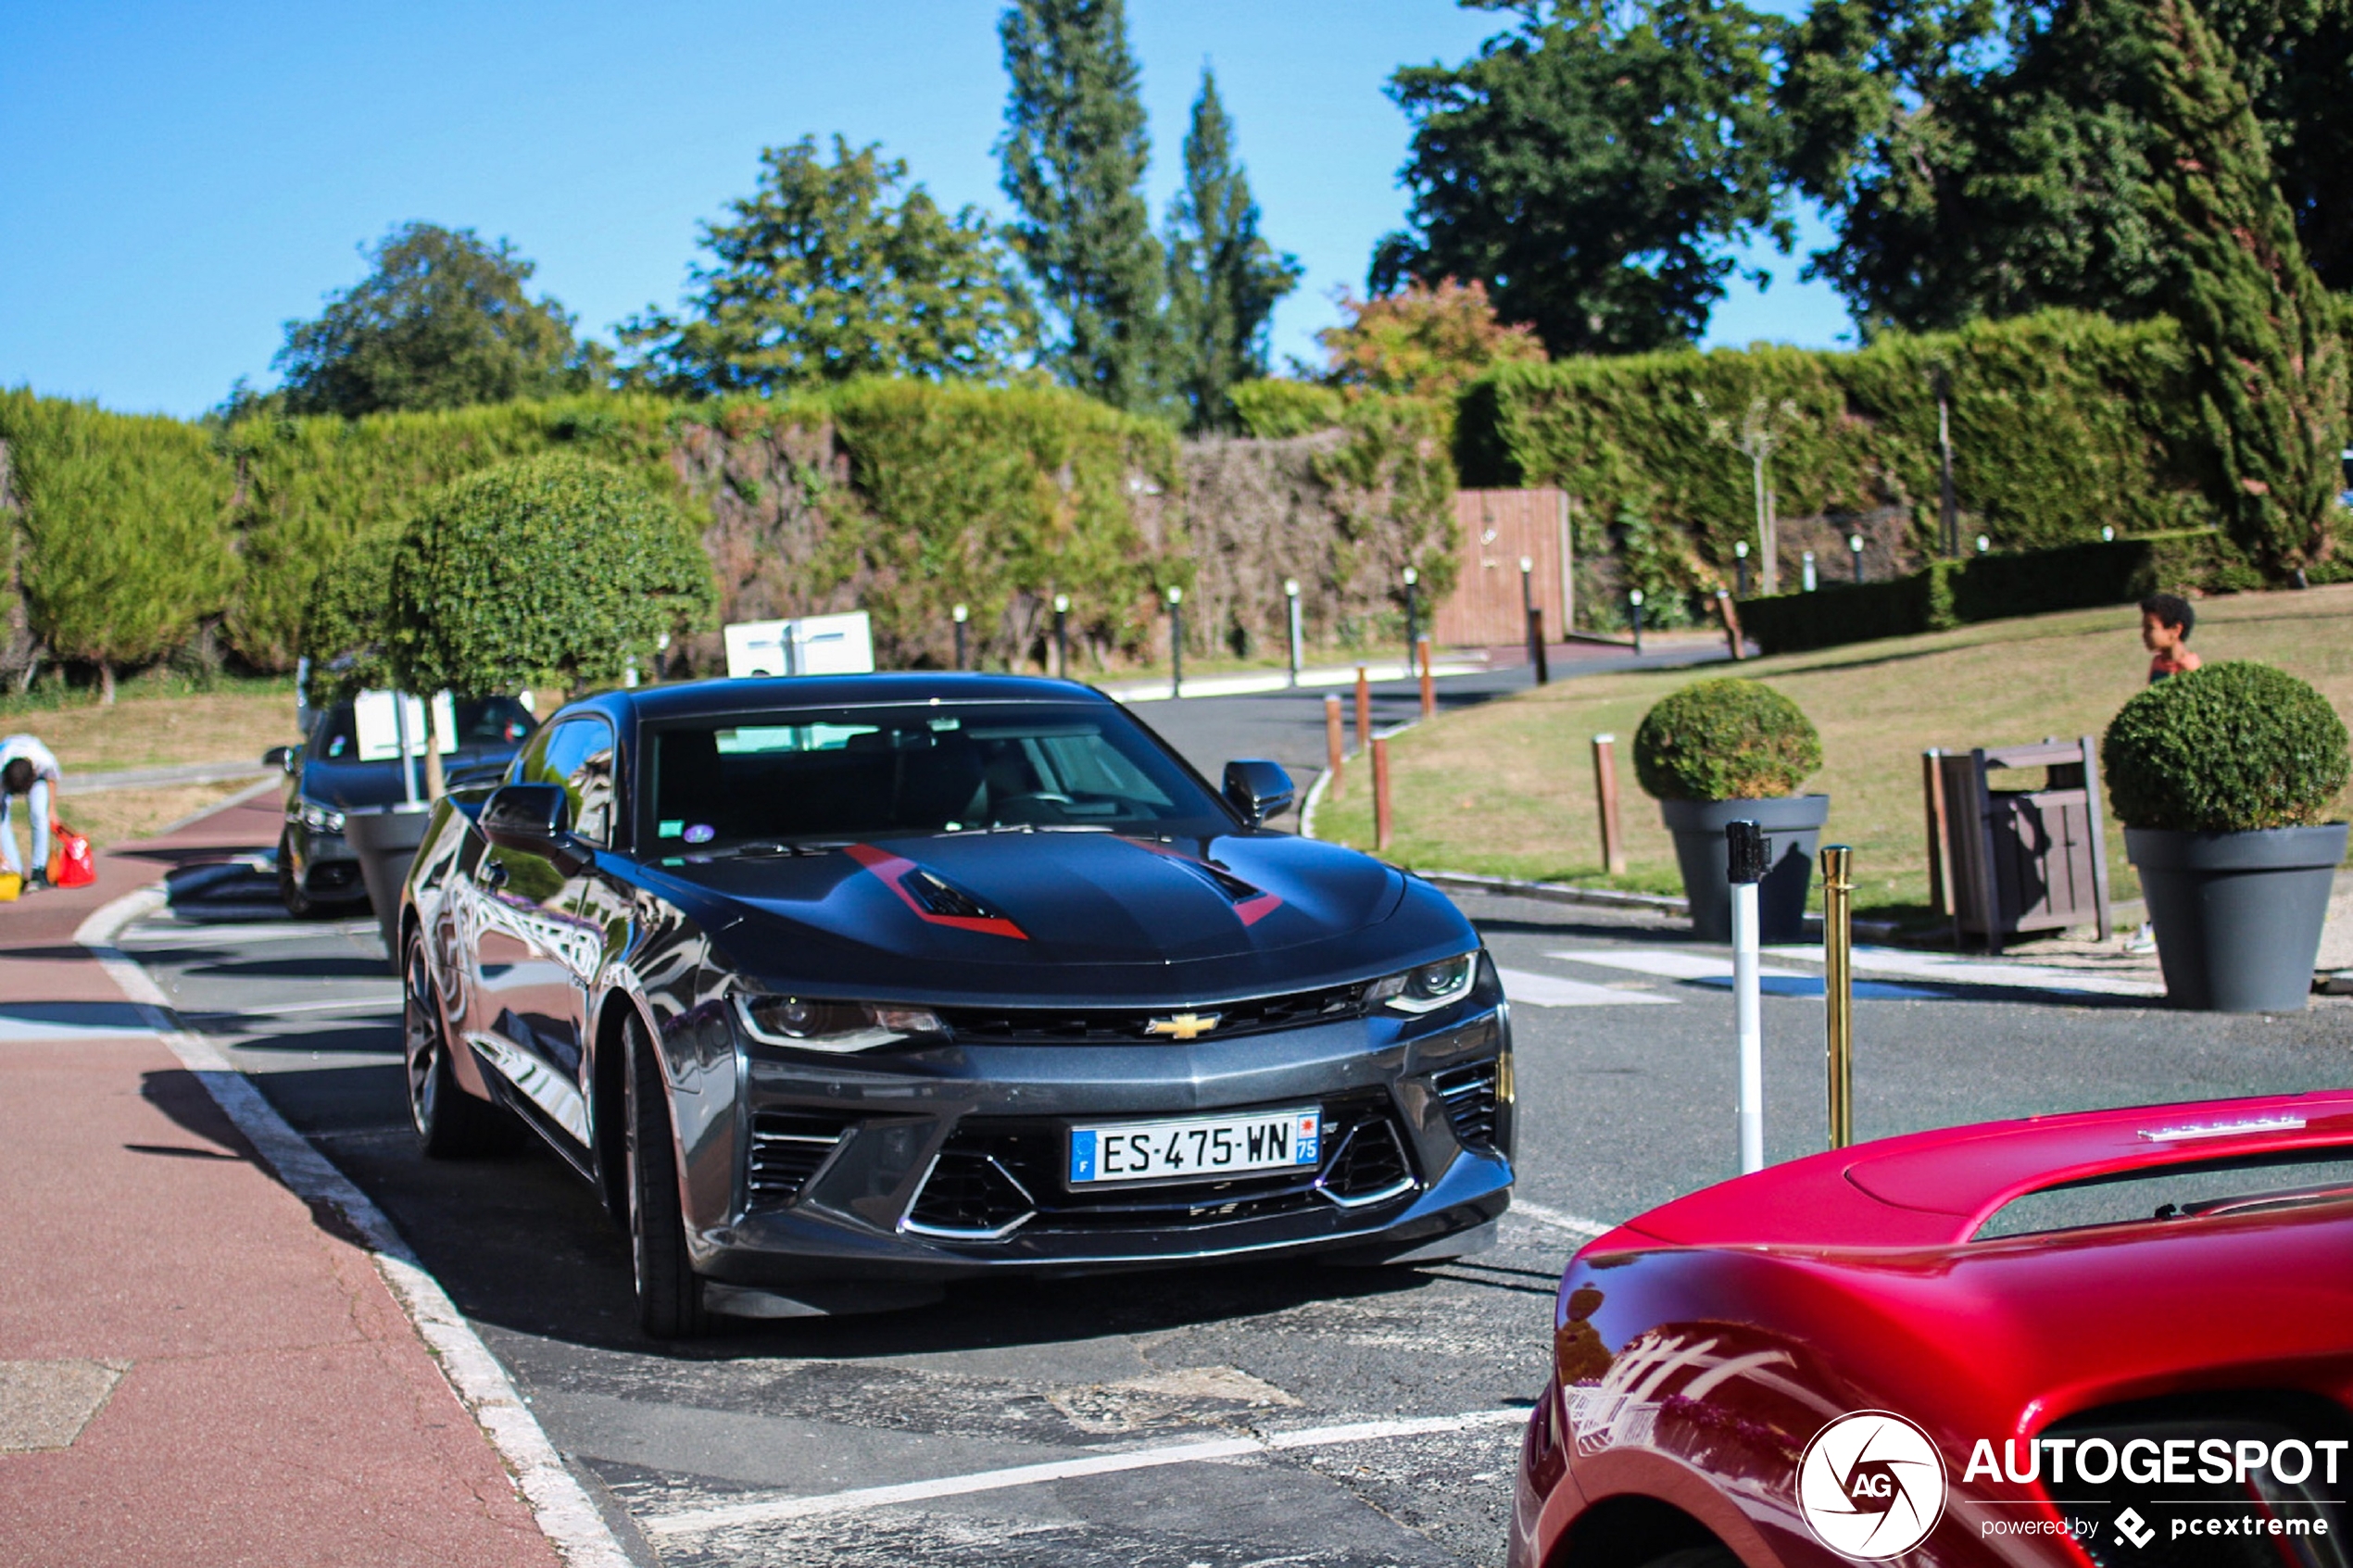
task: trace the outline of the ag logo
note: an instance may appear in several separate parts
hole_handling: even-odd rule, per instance
[[[1941,1456],[1928,1436],[1913,1423],[1887,1411],[1850,1413],[1830,1423],[1809,1442],[1799,1466],[1797,1487],[1800,1509],[1817,1537],[1834,1552],[1859,1562],[1894,1558],[1921,1543],[1937,1524],[1945,1503],[1946,1477]]]

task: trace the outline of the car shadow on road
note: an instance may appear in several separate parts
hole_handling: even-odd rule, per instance
[[[389,1066],[369,1073],[376,1104],[357,1115],[346,1105],[341,1127],[308,1130],[313,1143],[379,1206],[463,1313],[476,1323],[590,1348],[687,1359],[818,1358],[851,1361],[1023,1346],[1164,1332],[1229,1319],[1263,1316],[1319,1301],[1401,1296],[1435,1286],[1438,1276],[1411,1269],[1326,1267],[1310,1262],[1236,1264],[1075,1278],[984,1280],[950,1286],[939,1303],[888,1313],[767,1322],[722,1318],[709,1338],[665,1345],[638,1332],[627,1245],[588,1185],[526,1132],[510,1153],[463,1160],[425,1160],[409,1129],[400,1072]],[[253,1152],[191,1072],[176,1070],[147,1073],[145,1096],[191,1134],[251,1160]],[[254,1080],[272,1103],[297,1114],[307,1106],[347,1099],[350,1068],[271,1072]],[[312,1205],[314,1220],[335,1236],[356,1239],[342,1214]]]

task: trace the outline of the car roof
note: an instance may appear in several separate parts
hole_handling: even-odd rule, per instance
[[[1919,1247],[1957,1245],[1969,1239],[1994,1212],[2020,1195],[2070,1183],[2210,1161],[2285,1155],[2300,1149],[2353,1148],[2353,1089],[2096,1110],[1927,1131],[1807,1157],[1711,1186],[1637,1216],[1588,1248],[1594,1252],[1671,1246]]]
[[[849,707],[884,704],[1012,702],[1084,702],[1115,706],[1108,696],[1078,683],[1034,677],[952,672],[892,672],[885,673],[710,679],[609,694],[587,704],[654,721],[771,709]]]

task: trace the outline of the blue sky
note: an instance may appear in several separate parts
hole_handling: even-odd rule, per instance
[[[508,238],[540,265],[537,280],[598,336],[647,304],[675,304],[702,220],[751,187],[759,149],[810,134],[880,142],[945,204],[1004,211],[992,149],[1003,110],[993,0],[678,0],[654,6],[406,0],[400,6],[124,4],[102,9],[0,2],[0,385],[95,399],[115,409],[194,415],[217,403],[240,374],[266,386],[286,319],[309,315],[366,270],[357,246],[413,218]],[[1396,179],[1408,127],[1381,87],[1399,64],[1464,59],[1503,19],[1438,0],[1129,0],[1131,43],[1141,63],[1153,140],[1151,199],[1164,212],[1201,67],[1214,63],[1272,240],[1306,264],[1306,280],[1276,318],[1275,357],[1315,357],[1313,332],[1334,320],[1333,291],[1361,287],[1372,244],[1403,217]],[[1850,330],[1843,308],[1826,287],[1796,282],[1801,257],[1772,258],[1777,282],[1761,297],[1743,284],[1718,311],[1707,342],[1830,345]]]

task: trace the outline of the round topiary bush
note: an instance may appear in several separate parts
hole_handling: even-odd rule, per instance
[[[1720,677],[1693,683],[1664,697],[1646,713],[1634,738],[1634,759],[1638,781],[1649,795],[1662,800],[1712,801],[1785,797],[1822,765],[1819,734],[1793,701],[1755,681]]]
[[[716,597],[711,568],[693,525],[669,499],[615,469],[566,452],[508,462],[467,476],[435,492],[408,526],[391,563],[387,655],[394,672],[407,690],[488,693],[550,684],[572,692],[618,683],[630,659],[650,659],[661,637],[708,621]]]
[[[2328,811],[2349,777],[2347,730],[2326,699],[2308,683],[2252,660],[2219,662],[2156,684],[2129,700],[2111,721],[2103,739],[2102,760],[2118,819],[2128,827],[2196,832],[2238,832],[2314,824]]]

